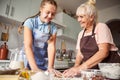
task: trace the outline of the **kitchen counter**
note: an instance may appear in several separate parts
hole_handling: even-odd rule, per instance
[[[71,78],[66,78],[62,77],[60,78],[48,75],[42,72],[34,73],[30,72],[32,71],[27,71],[31,77],[30,79],[26,79],[22,77],[20,77],[20,74],[16,75],[0,75],[0,80],[32,80],[33,79],[38,80],[42,79],[43,80],[49,80],[50,77],[50,80],[83,80],[84,79],[80,76],[75,77]],[[106,80],[114,80],[112,79],[105,79]],[[105,80],[103,79],[101,79],[101,80]],[[99,79],[94,79],[97,80]],[[34,79],[33,77],[34,75]],[[89,73],[89,75],[90,75],[90,74]],[[39,76],[38,77],[38,75],[39,75]],[[51,79],[51,78],[52,78],[53,79]]]

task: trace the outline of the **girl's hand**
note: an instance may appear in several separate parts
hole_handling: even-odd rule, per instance
[[[66,77],[74,77],[80,74],[79,67],[73,67],[69,69],[68,69],[63,72],[63,76]]]
[[[35,72],[41,72],[44,71],[38,68],[35,68],[30,71]]]
[[[62,73],[60,71],[53,69],[48,69],[47,72],[48,70],[49,74],[54,74],[54,76],[58,77],[62,77]]]

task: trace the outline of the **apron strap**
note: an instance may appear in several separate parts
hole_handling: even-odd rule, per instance
[[[93,25],[92,36],[94,36],[96,34],[94,33],[96,24]]]
[[[82,39],[83,38],[86,30],[85,28],[84,31],[82,35]]]

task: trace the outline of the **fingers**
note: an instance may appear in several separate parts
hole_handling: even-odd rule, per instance
[[[62,77],[62,73],[60,71],[53,69],[49,70],[48,70],[50,74],[52,74],[57,77]]]
[[[54,72],[55,76],[60,77],[62,77],[62,73],[60,71],[56,70],[54,70]]]
[[[66,77],[72,77],[73,73],[71,69],[67,69],[69,70],[66,70],[63,72],[63,76]]]
[[[63,74],[63,75],[69,71],[71,69],[68,69],[64,71]]]
[[[73,68],[65,70],[62,74],[60,71],[54,69],[50,70],[49,69],[49,73],[54,75],[56,77],[60,78],[64,77],[69,78],[75,77],[78,73],[78,70],[76,68]]]
[[[78,75],[78,70],[76,68],[73,68],[66,70],[63,72],[63,76],[66,77],[76,77],[74,76]]]

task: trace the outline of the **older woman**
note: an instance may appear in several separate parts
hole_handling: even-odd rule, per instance
[[[97,11],[95,7],[96,0],[90,0],[89,1],[79,6],[76,13],[77,17],[77,19],[83,29],[80,33],[79,33],[76,47],[77,51],[76,59],[74,67],[73,67],[69,69],[64,71],[63,73],[65,77],[71,77],[77,74],[82,70],[89,69],[98,69],[98,63],[102,62],[111,63],[120,63],[120,57],[117,52],[118,48],[115,45],[113,41],[113,39],[110,30],[106,24],[97,22]]]

